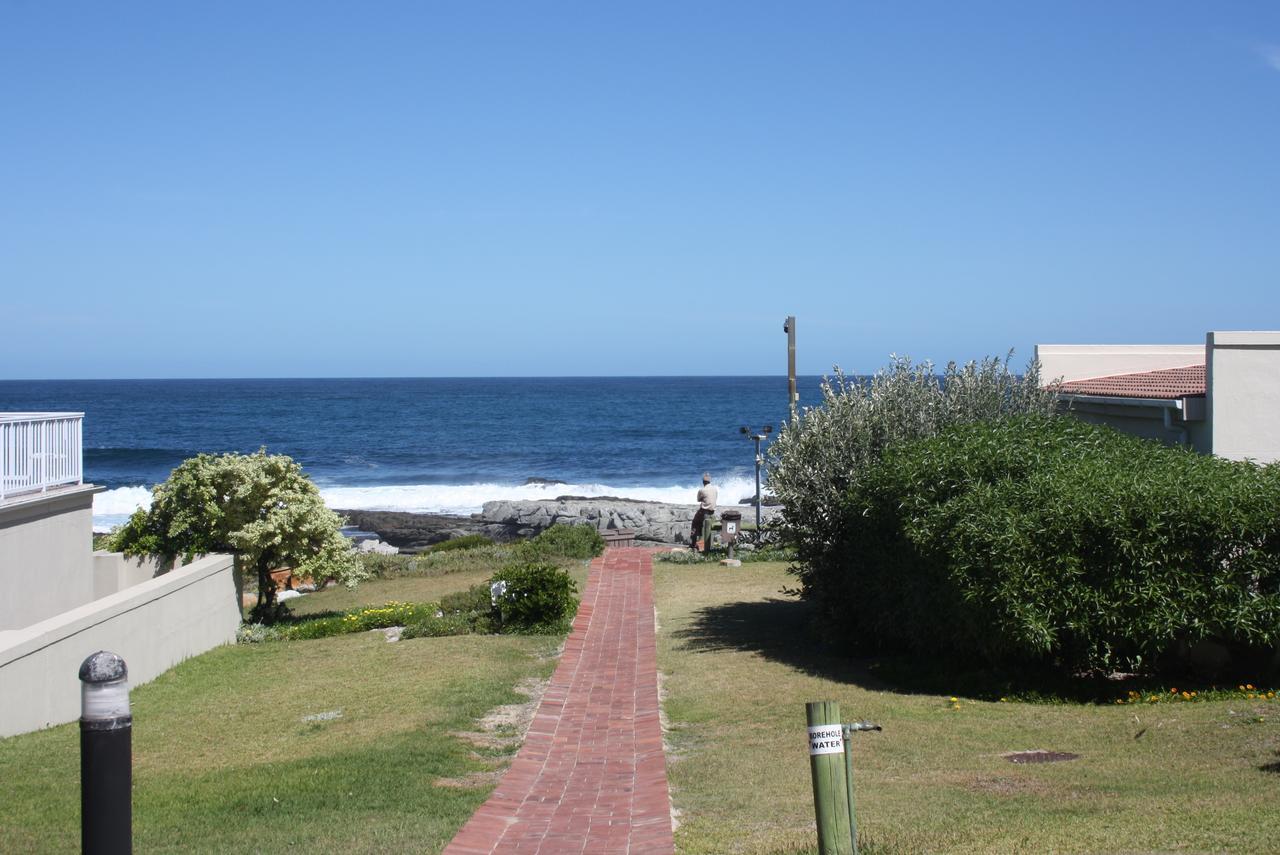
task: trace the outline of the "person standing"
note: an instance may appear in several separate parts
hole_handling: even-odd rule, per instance
[[[709,473],[704,473],[702,477],[703,486],[697,491],[697,501],[699,506],[695,513],[692,521],[690,543],[696,550],[696,544],[702,534],[704,520],[715,515],[719,490],[711,482],[711,477]],[[710,549],[709,537],[703,547],[704,552]]]

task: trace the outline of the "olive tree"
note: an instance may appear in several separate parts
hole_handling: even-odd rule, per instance
[[[221,551],[233,552],[242,573],[252,568],[257,577],[259,598],[254,617],[268,620],[275,616],[276,590],[270,571],[288,565],[296,574],[322,580],[331,577],[351,587],[367,576],[347,540],[339,533],[343,519],[324,506],[316,487],[292,458],[259,451],[253,454],[201,454],[180,464],[165,482],[154,487],[150,511],[138,510],[115,535],[112,548],[132,554],[157,554],[172,558]]]

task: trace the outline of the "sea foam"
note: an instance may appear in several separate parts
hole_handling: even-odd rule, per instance
[[[698,485],[645,486],[618,486],[603,484],[543,484],[506,485],[493,482],[461,485],[389,485],[362,487],[321,487],[321,495],[327,507],[339,509],[465,515],[479,512],[486,501],[550,500],[567,495],[585,497],[611,497],[679,504],[694,504]],[[93,519],[94,531],[106,531],[125,522],[137,508],[149,509],[151,500],[150,490],[140,485],[109,490],[94,496]],[[718,486],[720,505],[736,505],[741,499],[754,497],[754,480],[746,478],[731,478]]]
[[[543,484],[507,485],[490,483],[463,485],[420,485],[322,488],[321,493],[326,504],[333,508],[463,515],[479,512],[486,501],[552,500],[560,496],[599,497],[605,496],[638,500],[680,504],[694,504],[698,485],[644,486],[621,486],[602,484]],[[737,504],[741,498],[754,497],[754,480],[734,478],[719,485],[719,503],[726,505]]]

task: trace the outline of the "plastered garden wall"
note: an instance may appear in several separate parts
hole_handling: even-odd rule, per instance
[[[9,736],[75,720],[80,714],[79,664],[91,653],[105,649],[121,655],[128,666],[130,686],[146,683],[177,663],[235,639],[240,614],[231,555],[211,555],[92,602],[18,630],[0,631],[0,736]]]

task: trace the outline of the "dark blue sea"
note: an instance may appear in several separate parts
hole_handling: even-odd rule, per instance
[[[727,502],[754,493],[754,448],[738,427],[780,426],[788,414],[786,377],[628,377],[624,378],[481,378],[0,381],[0,411],[83,411],[85,479],[108,488],[95,502],[95,523],[101,526],[117,522],[149,497],[148,488],[164,479],[175,465],[199,452],[252,452],[261,447],[299,460],[332,507],[471,514],[487,500],[575,495],[608,495],[688,503],[704,470],[712,472]],[[802,406],[820,400],[818,376],[799,380]]]

